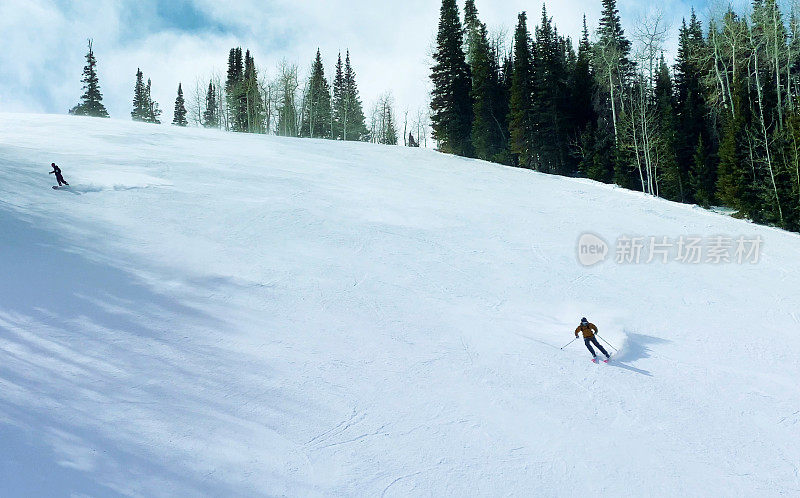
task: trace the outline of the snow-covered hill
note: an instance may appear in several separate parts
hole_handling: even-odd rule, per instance
[[[0,493],[4,496],[193,496],[315,495],[400,496],[771,496],[800,494],[800,236],[582,180],[559,178],[414,149],[236,134],[60,116],[0,114]],[[764,247],[758,264],[604,263],[586,268],[576,261],[576,242],[583,232],[593,232],[612,244],[621,236],[761,236]],[[598,325],[602,336],[620,350],[614,363],[594,365],[580,340],[562,350],[583,315]],[[73,189],[56,192],[47,173],[55,160]]]

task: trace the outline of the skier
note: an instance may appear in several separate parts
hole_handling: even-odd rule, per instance
[[[51,165],[53,169],[54,170],[48,173],[51,174],[55,174],[58,184],[59,187],[63,185],[69,185],[63,177],[60,169],[55,163],[51,163]]]
[[[597,362],[597,356],[592,346],[593,343],[606,357],[606,362],[610,359],[610,355],[606,351],[598,342],[595,336],[598,332],[598,330],[596,326],[588,321],[585,317],[583,317],[580,324],[575,331],[575,337],[577,338],[579,333],[582,333],[586,347],[587,347],[593,357],[592,361]]]

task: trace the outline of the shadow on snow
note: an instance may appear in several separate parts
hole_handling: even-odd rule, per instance
[[[202,299],[145,284],[130,261],[109,262],[61,238],[49,219],[29,218],[0,204],[0,326],[0,445],[5,455],[0,464],[0,486],[8,495],[39,495],[53,493],[97,495],[231,495],[256,493],[255,489],[243,489],[240,460],[248,455],[248,444],[284,441],[275,430],[275,420],[299,417],[316,409],[307,400],[289,399],[276,373],[261,359],[218,339],[235,328],[224,318],[207,314]],[[306,489],[280,466],[258,465],[266,481],[287,483]],[[207,295],[231,283],[220,278],[188,284],[199,295]],[[267,413],[246,407],[248,398],[256,394],[270,407]],[[252,439],[243,443],[235,436],[251,433]]]
[[[650,352],[650,346],[667,343],[670,342],[667,340],[642,334],[638,334],[625,331],[626,338],[622,348],[613,356],[609,365],[612,366],[648,376],[653,376],[649,371],[637,368],[626,364],[651,357]]]

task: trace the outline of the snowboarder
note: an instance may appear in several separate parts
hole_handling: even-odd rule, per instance
[[[51,163],[51,165],[53,169],[54,170],[48,173],[51,174],[55,174],[58,184],[59,187],[63,185],[69,185],[63,177],[60,169],[55,163]]]
[[[595,336],[598,332],[598,330],[596,326],[588,321],[585,317],[583,317],[580,324],[575,331],[575,337],[577,338],[579,333],[582,333],[586,347],[587,347],[593,357],[592,361],[596,361],[597,356],[592,346],[593,343],[606,357],[606,362],[611,357],[606,351],[598,342]]]

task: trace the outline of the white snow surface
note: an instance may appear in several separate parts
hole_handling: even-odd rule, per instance
[[[584,180],[567,179],[409,148],[237,134],[66,116],[0,114],[0,495],[13,496],[800,496],[800,236]],[[587,230],[613,241],[621,235],[761,236],[765,241],[761,261],[755,265],[603,264],[586,268],[577,263],[575,241]],[[592,364],[581,340],[563,349],[583,315],[620,351],[610,365]],[[72,189],[53,191],[49,163],[60,165]]]

